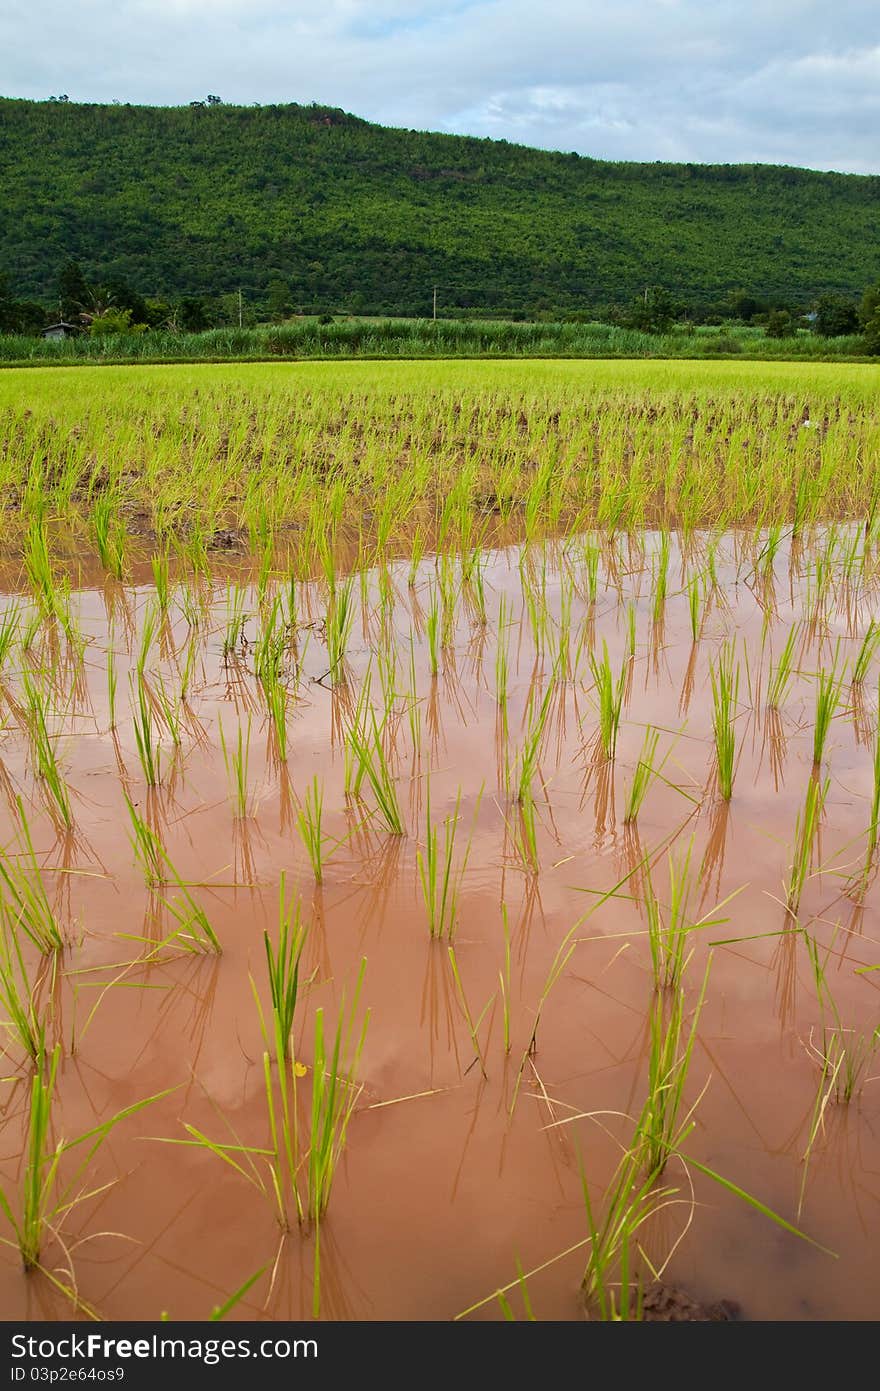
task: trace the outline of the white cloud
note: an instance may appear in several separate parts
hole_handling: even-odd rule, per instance
[[[480,0],[309,0],[3,0],[0,16],[0,93],[38,98],[67,91],[73,99],[181,103],[212,90],[232,102],[322,101],[382,123],[485,135],[610,158],[785,162],[816,167],[880,171],[880,148],[876,138],[880,68],[876,0],[711,0]]]

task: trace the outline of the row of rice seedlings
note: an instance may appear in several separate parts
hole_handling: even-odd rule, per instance
[[[829,402],[829,421],[820,431],[803,428],[794,398],[731,391],[708,407],[701,384],[651,393],[650,409],[641,395],[599,390],[586,406],[557,384],[525,399],[520,385],[486,390],[445,385],[425,395],[430,411],[411,392],[395,391],[368,405],[329,380],[320,390],[304,392],[295,424],[287,420],[272,388],[209,391],[207,408],[182,425],[173,393],[157,389],[150,399],[155,430],[145,433],[116,387],[107,392],[112,409],[94,413],[104,422],[101,434],[70,398],[62,414],[79,435],[73,448],[64,428],[56,441],[46,438],[45,411],[16,415],[1,456],[6,486],[23,494],[23,517],[42,517],[49,498],[62,517],[73,510],[76,492],[94,497],[92,456],[102,457],[119,510],[130,504],[146,506],[160,535],[173,536],[185,514],[191,563],[205,563],[205,544],[234,497],[241,499],[234,522],[247,524],[255,550],[264,557],[281,518],[302,520],[305,539],[344,516],[352,529],[364,526],[383,545],[392,544],[394,507],[420,525],[436,512],[444,544],[473,545],[474,519],[491,497],[502,527],[521,516],[520,529],[530,537],[554,524],[609,527],[667,526],[678,519],[687,535],[711,521],[765,523],[781,497],[799,535],[821,515],[873,516],[875,483],[860,461],[873,456],[877,428],[860,400],[844,408]],[[339,419],[341,400],[355,400],[359,437]],[[468,420],[469,457],[461,458],[461,419]],[[241,421],[249,421],[250,441],[242,437]],[[682,443],[685,422],[693,443]]]

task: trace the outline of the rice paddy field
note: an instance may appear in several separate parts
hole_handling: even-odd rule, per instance
[[[0,588],[0,1305],[8,1319],[355,1319],[741,1317],[749,1319],[873,1319],[880,1315],[876,1259],[880,1219],[880,892],[876,875],[880,834],[880,366],[627,362],[348,363],[9,370],[0,375]]]

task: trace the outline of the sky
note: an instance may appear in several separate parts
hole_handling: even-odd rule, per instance
[[[483,136],[610,159],[780,163],[851,172],[880,172],[880,0],[452,0],[446,4],[425,0],[284,0],[0,0],[0,95],[39,98],[66,93],[73,100],[175,105],[213,93],[230,103],[321,102],[385,125]]]

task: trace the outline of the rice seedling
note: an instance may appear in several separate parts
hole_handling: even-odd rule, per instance
[[[880,625],[872,617],[870,621],[854,663],[851,679],[853,686],[863,686],[871,664],[880,646]]]
[[[133,727],[138,755],[148,789],[158,787],[161,782],[161,744],[156,732],[154,712],[143,673],[139,671],[136,679],[130,676]]]
[[[244,631],[248,616],[245,607],[245,594],[239,586],[227,586],[227,612],[222,651],[224,665],[228,665],[230,657],[237,653],[246,641]]]
[[[238,724],[235,744],[230,748],[227,744],[222,722],[218,717],[218,729],[234,813],[238,819],[243,820],[250,816],[251,796],[249,789],[249,769],[251,726],[251,719],[249,714],[245,731]]]
[[[0,906],[2,918],[14,933],[21,930],[40,953],[47,954],[62,952],[64,944],[60,928],[47,894],[41,869],[35,851],[22,800],[18,797],[17,804],[22,838],[13,854],[0,853]]]
[[[268,931],[263,934],[271,996],[273,1024],[273,1035],[283,1055],[291,1058],[293,1047],[292,1036],[299,991],[301,959],[309,928],[302,920],[300,902],[287,899],[285,875],[282,871],[279,890],[279,918],[277,947],[273,947]]]
[[[692,640],[695,644],[699,638],[701,623],[701,604],[698,578],[695,574],[691,579],[688,586],[688,593],[689,611]]]
[[[163,842],[158,834],[139,813],[125,791],[124,795],[132,830],[129,839],[148,888],[167,883],[168,871],[168,859]]]
[[[622,705],[626,681],[626,662],[622,667],[616,682],[612,674],[607,644],[603,639],[603,652],[601,662],[596,659],[595,654],[590,653],[590,666],[599,700],[599,736],[603,755],[609,761],[614,761]]]
[[[457,867],[455,867],[455,844],[459,821],[462,793],[459,789],[453,812],[444,819],[442,849],[440,839],[440,826],[432,823],[429,777],[426,781],[424,852],[421,848],[417,851],[417,867],[428,916],[429,930],[432,938],[445,936],[452,942],[455,934],[459,893],[466,870],[472,844],[473,827]],[[474,814],[475,825],[482,794],[482,788],[477,798]]]
[[[479,1030],[486,1015],[494,1000],[494,995],[487,1001],[479,1015],[474,1019],[464,989],[454,948],[450,942],[447,949],[458,999],[467,1025],[469,1035],[474,1048],[475,1059],[479,1064],[482,1075],[485,1080],[488,1075],[486,1071],[484,1053],[479,1037]]]
[[[499,981],[502,1004],[502,1035],[505,1055],[509,1055],[511,1048],[511,958],[510,935],[507,907],[506,903],[502,903],[502,919],[504,942],[504,956],[503,965],[499,972]]]
[[[4,670],[10,657],[20,631],[22,615],[19,603],[14,601],[7,601],[0,612],[0,674]]]
[[[31,587],[34,592],[43,615],[47,617],[60,617],[61,599],[53,573],[48,540],[43,519],[39,517],[31,522],[26,533],[24,557],[25,570]]]
[[[808,782],[804,805],[796,819],[793,854],[788,876],[786,898],[786,908],[793,917],[797,915],[803,890],[811,869],[814,844],[823,813],[830,782],[827,777],[822,783],[817,777],[811,777]]]
[[[107,652],[107,666],[108,725],[111,731],[116,729],[116,698],[118,677],[114,652],[111,639]]]
[[[739,665],[735,660],[735,645],[731,642],[722,647],[717,664],[710,667],[710,674],[713,702],[713,728],[716,756],[716,772],[719,791],[723,800],[730,801],[735,772],[736,738],[734,724],[739,685]]]
[[[821,763],[829,728],[839,703],[841,692],[841,682],[836,670],[836,662],[830,671],[822,670],[818,676],[817,683],[813,749],[813,759],[814,767],[818,768]]]
[[[432,591],[430,605],[426,618],[426,633],[428,639],[431,677],[437,677],[439,670],[440,622],[440,606],[436,593]]]
[[[116,579],[121,580],[124,572],[125,530],[120,518],[116,499],[107,492],[97,497],[93,505],[92,517],[96,546],[103,568]]]
[[[316,1010],[313,1057],[310,1139],[307,1170],[308,1216],[317,1223],[327,1210],[341,1155],[345,1145],[348,1128],[360,1090],[356,1079],[371,1013],[366,1009],[360,1035],[352,1036],[353,1021],[357,1010],[365,969],[363,962],[348,1020],[345,1019],[345,1002],[343,998],[334,1035],[325,1035],[323,1008]]]
[[[48,959],[42,959],[36,971],[31,972],[22,949],[18,926],[14,914],[8,910],[4,901],[0,915],[0,1005],[3,1013],[0,1028],[19,1045],[24,1054],[35,1064],[45,1050],[48,1011],[40,1005],[41,992],[45,986],[51,1000],[54,987],[58,957],[56,952]]]
[[[644,1173],[654,1182],[661,1177],[671,1156],[678,1151],[694,1125],[692,1107],[683,1114],[684,1089],[690,1067],[698,1023],[705,997],[711,954],[699,996],[687,1028],[684,990],[681,984],[664,993],[657,993],[651,1006],[647,1096],[637,1127],[637,1136]]]
[[[371,706],[369,713],[369,730],[364,727],[365,723],[355,722],[349,731],[348,739],[352,754],[357,763],[356,785],[366,778],[374,794],[377,813],[387,830],[393,835],[405,835],[405,828],[396,788],[382,740],[382,729]]]
[[[354,619],[353,578],[349,578],[339,586],[334,586],[331,592],[331,599],[328,605],[325,622],[330,678],[335,681],[342,679],[346,652]]]
[[[170,605],[170,564],[167,550],[151,556],[151,570],[160,613],[163,617],[167,615]]]
[[[631,780],[627,788],[624,820],[626,824],[634,822],[637,818],[651,785],[660,772],[653,767],[659,741],[659,732],[649,725],[646,730],[638,761]]]
[[[48,725],[49,703],[45,694],[34,682],[26,671],[22,677],[25,719],[34,761],[34,771],[46,789],[52,809],[66,828],[73,826],[73,814],[68,789],[57,759],[53,739],[49,732]]]
[[[827,964],[835,945],[836,931],[823,955],[815,936],[808,932],[803,933],[810,960],[822,1021],[822,1036],[818,1047],[813,1044],[813,1051],[821,1065],[820,1093],[843,1104],[849,1104],[865,1083],[867,1070],[880,1045],[880,1025],[866,1033],[844,1026],[839,1009],[827,979]]]
[[[767,704],[770,709],[779,710],[784,702],[791,679],[795,647],[799,632],[797,627],[792,626],[778,660],[775,664],[771,662],[767,693]]]

